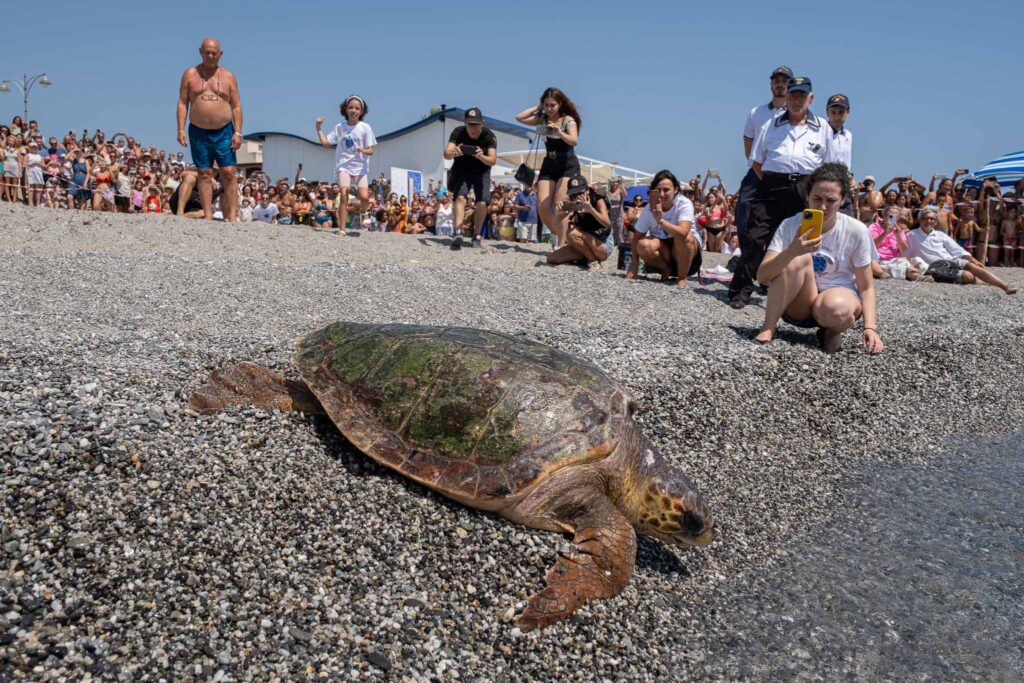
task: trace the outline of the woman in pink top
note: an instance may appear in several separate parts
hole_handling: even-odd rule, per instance
[[[924,276],[911,260],[900,256],[901,250],[906,251],[908,226],[898,207],[892,206],[886,209],[884,217],[880,218],[869,226],[869,233],[875,245],[879,260],[871,264],[874,277],[881,279],[892,277],[912,281],[933,281],[930,276]]]

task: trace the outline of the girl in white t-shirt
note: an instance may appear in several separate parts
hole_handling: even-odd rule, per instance
[[[831,353],[840,348],[842,335],[862,314],[864,319],[862,346],[871,353],[880,353],[884,347],[876,327],[876,300],[871,269],[872,241],[866,225],[837,211],[849,191],[849,171],[843,163],[827,163],[812,173],[808,183],[807,201],[809,208],[823,211],[822,237],[815,239],[805,239],[798,235],[802,215],[799,213],[783,221],[776,232],[757,272],[757,280],[770,283],[763,326],[754,340],[761,345],[771,343],[779,317],[799,327],[818,327],[818,340],[824,351]]]
[[[435,219],[435,234],[440,237],[445,237],[452,236],[453,232],[453,208],[449,197],[446,193],[441,200],[436,210]]]
[[[322,132],[323,116],[317,117],[315,122],[317,134],[320,142],[325,148],[336,147],[336,171],[342,195],[339,219],[339,236],[344,236],[347,222],[348,204],[347,200],[348,188],[356,186],[360,204],[360,226],[365,222],[369,204],[369,188],[368,181],[369,159],[377,143],[371,127],[363,120],[368,112],[368,108],[364,100],[357,95],[351,95],[338,107],[346,120],[338,124],[326,135]]]

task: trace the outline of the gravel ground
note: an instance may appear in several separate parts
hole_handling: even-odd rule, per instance
[[[948,436],[1000,435],[1023,422],[1024,300],[991,288],[881,282],[879,325],[888,349],[879,357],[862,354],[851,338],[837,355],[824,356],[804,331],[783,327],[773,347],[758,349],[750,342],[763,314],[760,305],[737,312],[725,306],[723,285],[668,286],[652,281],[627,282],[618,272],[543,267],[541,249],[494,246],[452,253],[437,239],[372,233],[340,238],[290,226],[207,224],[167,217],[128,217],[0,206],[0,455],[2,466],[0,541],[0,679],[230,680],[362,679],[419,680],[596,680],[765,679],[776,677],[790,648],[813,652],[798,673],[831,679],[864,674],[862,662],[849,654],[873,646],[842,635],[811,650],[793,638],[760,639],[750,629],[759,610],[771,608],[779,588],[810,599],[828,583],[812,572],[799,573],[799,549],[830,544],[864,480],[879,469],[925,468],[944,462]],[[538,589],[562,539],[459,506],[378,466],[349,446],[325,419],[244,408],[205,418],[190,410],[185,398],[217,364],[248,358],[288,372],[292,338],[336,319],[474,326],[521,335],[588,358],[635,393],[644,430],[692,477],[711,505],[721,532],[713,546],[683,553],[644,539],[633,580],[620,597],[586,606],[571,619],[541,632],[519,633],[510,617]],[[987,661],[981,649],[968,664],[928,668],[919,675],[968,679],[1023,660],[1019,643],[1012,660]],[[975,618],[996,623],[1009,620],[996,606]],[[809,559],[827,569],[829,555],[807,551]],[[1019,284],[1020,270],[1001,273]]]

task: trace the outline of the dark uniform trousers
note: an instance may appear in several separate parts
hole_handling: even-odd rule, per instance
[[[742,180],[738,193],[737,202],[735,212],[735,221],[737,233],[741,240],[745,234],[749,218],[749,214],[750,206],[756,195],[759,179],[757,175],[751,167]]]
[[[729,299],[738,299],[743,292],[748,298],[752,291],[757,270],[778,227],[783,220],[805,209],[805,202],[798,188],[807,175],[785,174],[765,172],[758,184],[755,198],[750,207],[750,212],[745,231],[738,233],[741,253],[738,266],[729,287]]]

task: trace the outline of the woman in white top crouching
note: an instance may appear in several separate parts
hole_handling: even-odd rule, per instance
[[[850,190],[848,168],[841,163],[826,163],[812,173],[807,184],[807,206],[823,212],[822,236],[817,239],[805,239],[799,236],[802,214],[798,213],[781,223],[757,272],[757,280],[770,283],[764,322],[755,340],[759,344],[771,343],[779,318],[800,327],[818,327],[818,342],[826,352],[834,352],[840,347],[842,335],[862,315],[864,320],[862,346],[871,353],[880,353],[884,346],[876,327],[876,300],[871,269],[872,241],[867,227],[858,220],[837,211]]]

